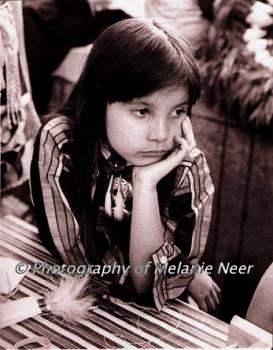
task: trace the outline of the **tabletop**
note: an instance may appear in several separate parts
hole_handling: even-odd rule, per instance
[[[57,349],[88,348],[112,349],[117,348],[186,348],[220,348],[225,346],[227,340],[228,328],[227,324],[179,300],[170,301],[160,313],[152,309],[147,309],[137,305],[123,302],[117,299],[102,298],[97,307],[89,311],[87,319],[72,325],[47,313],[33,317],[1,330],[0,341],[0,349],[12,348],[16,342],[24,339],[43,335],[51,341],[52,347]],[[13,258],[21,262],[25,262],[33,266],[35,262],[42,261],[52,265],[58,263],[41,244],[36,227],[29,224],[20,219],[10,215],[1,218],[0,232],[1,236],[0,251],[1,256]],[[30,270],[21,282],[19,290],[12,298],[17,299],[28,296],[35,296],[38,300],[43,298],[44,293],[57,280],[58,276],[39,273]]]

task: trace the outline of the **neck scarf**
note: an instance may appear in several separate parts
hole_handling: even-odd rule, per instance
[[[108,183],[107,190],[105,195],[104,204],[104,208],[106,215],[118,221],[122,221],[129,217],[130,215],[129,205],[132,198],[132,187],[131,183],[132,169],[132,165],[128,164],[122,157],[115,153],[111,153],[103,144],[101,147],[101,152],[105,160],[105,168],[106,176]]]

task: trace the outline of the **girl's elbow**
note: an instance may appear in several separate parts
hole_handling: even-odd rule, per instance
[[[134,288],[136,293],[140,296],[141,296],[145,295],[148,291],[149,290],[146,286],[139,284],[134,284]]]
[[[152,282],[150,278],[147,277],[149,276],[142,277],[144,276],[131,276],[132,278],[132,282],[135,292],[140,296],[144,295],[149,292],[149,291],[152,287]]]

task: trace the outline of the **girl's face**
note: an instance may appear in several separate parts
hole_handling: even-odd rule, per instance
[[[107,105],[106,114],[106,131],[109,143],[116,152],[131,164],[137,166],[145,166],[159,161],[164,158],[175,146],[174,136],[181,136],[181,124],[186,116],[188,104],[188,94],[187,89],[181,86],[175,86],[162,89],[149,95],[126,102],[115,102]]]

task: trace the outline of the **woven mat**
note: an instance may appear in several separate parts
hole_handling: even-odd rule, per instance
[[[178,300],[172,301],[159,313],[155,310],[141,307],[134,304],[124,303],[117,299],[101,298],[98,308],[89,312],[88,319],[75,325],[71,325],[49,315],[39,315],[2,330],[0,342],[0,348],[4,349],[13,347],[16,342],[29,337],[43,335],[49,338],[55,348],[63,348],[67,349],[74,348],[150,348],[207,348],[224,347],[227,337],[228,325],[213,317]],[[35,227],[13,216],[8,216],[1,219],[1,255],[11,257],[19,261],[28,263],[32,265],[38,261],[43,261],[53,265],[57,263],[41,244]],[[20,285],[20,290],[13,296],[16,299],[31,295],[41,299],[45,291],[59,278],[55,275],[28,272]]]

